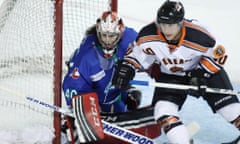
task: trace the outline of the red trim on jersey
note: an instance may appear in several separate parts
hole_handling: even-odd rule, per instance
[[[145,36],[138,39],[137,44],[138,45],[140,45],[142,43],[152,41],[161,41],[166,42],[165,38],[163,36],[159,35],[151,35],[149,36]]]

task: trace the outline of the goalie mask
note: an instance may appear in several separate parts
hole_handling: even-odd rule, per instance
[[[112,56],[116,50],[117,46],[117,44],[121,38],[122,35],[124,30],[124,25],[121,19],[117,15],[117,13],[109,11],[107,11],[103,13],[101,18],[97,19],[96,28],[98,39],[102,47],[103,51],[105,57],[108,58]]]

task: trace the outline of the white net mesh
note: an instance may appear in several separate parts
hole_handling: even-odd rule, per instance
[[[21,128],[27,125],[33,125],[37,124],[52,125],[53,118],[52,113],[41,106],[30,103],[25,100],[25,96],[35,97],[35,98],[40,99],[52,104],[53,102],[53,70],[54,30],[54,4],[52,1],[42,0],[7,0],[1,5],[0,38],[0,49],[1,53],[0,62],[0,114],[6,118],[1,120],[0,127],[3,128]]]
[[[69,2],[64,3],[64,9],[63,30],[63,47],[64,51],[63,52],[64,60],[68,59],[69,57],[76,48],[78,48],[86,30],[88,28],[96,23],[97,18],[101,16],[102,12],[109,9],[109,1],[107,0],[93,0],[89,1],[85,0],[66,0]]]
[[[0,113],[1,117],[0,126],[0,130],[21,130],[27,127],[35,127],[41,125],[54,131],[53,124],[53,111],[41,105],[27,101],[26,96],[31,97],[42,101],[52,105],[54,100],[53,96],[54,92],[53,93],[54,51],[54,34],[55,0],[3,0],[3,1],[0,7],[0,50],[1,54],[0,59]],[[63,7],[63,62],[68,59],[74,50],[78,48],[83,37],[86,29],[94,24],[96,20],[101,14],[103,10],[109,9],[109,0],[64,0]],[[66,66],[63,66],[63,74],[65,74]],[[18,142],[12,142],[15,143],[22,143],[24,140],[18,140]]]

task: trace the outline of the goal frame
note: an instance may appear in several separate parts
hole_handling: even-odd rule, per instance
[[[54,41],[55,39],[54,46],[54,56],[55,54],[54,61],[54,71],[53,75],[54,79],[54,89],[53,87],[54,95],[54,105],[61,107],[62,101],[62,67],[63,39],[63,6],[64,0],[55,0],[55,25],[54,32],[55,30]],[[55,137],[53,141],[53,144],[60,144],[61,142],[61,115],[60,113],[55,111],[54,114],[54,119],[53,123],[55,131],[54,130]],[[118,10],[118,0],[109,0],[110,7],[111,11],[113,11],[117,12]]]

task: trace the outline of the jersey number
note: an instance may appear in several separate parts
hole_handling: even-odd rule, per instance
[[[223,65],[224,65],[226,61],[228,56],[227,55],[223,55],[225,56],[215,59],[214,59],[218,64]]]

